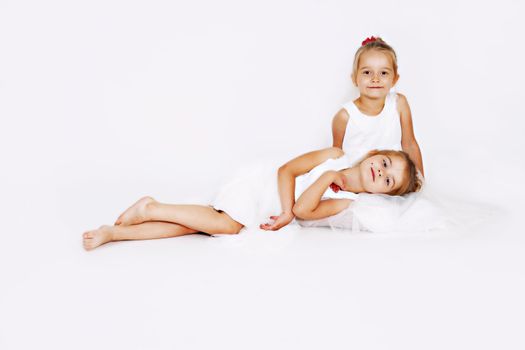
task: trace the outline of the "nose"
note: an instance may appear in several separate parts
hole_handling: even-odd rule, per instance
[[[375,81],[379,81],[379,74],[375,73],[374,73],[372,77],[372,80]]]
[[[378,171],[378,176],[381,177],[382,175],[382,173],[380,169],[376,170]]]

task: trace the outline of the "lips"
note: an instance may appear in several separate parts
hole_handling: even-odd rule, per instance
[[[382,87],[368,87],[371,89],[380,89],[384,87]]]
[[[372,177],[374,182],[375,182],[375,174],[373,170],[373,168],[371,168]]]

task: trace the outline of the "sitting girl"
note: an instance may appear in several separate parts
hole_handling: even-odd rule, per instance
[[[401,195],[418,190],[420,184],[416,174],[415,166],[406,153],[399,151],[373,151],[368,153],[365,159],[351,167],[349,161],[342,150],[338,148],[327,148],[302,155],[284,164],[277,171],[263,167],[251,168],[236,177],[222,188],[211,206],[193,205],[176,205],[159,203],[150,197],[142,198],[120,215],[114,226],[102,226],[98,229],[83,234],[83,245],[86,250],[90,250],[110,241],[166,238],[196,233],[217,234],[238,234],[243,227],[252,227],[270,213],[278,210],[280,201],[281,215],[271,216],[272,222],[259,225],[262,230],[277,230],[288,224],[296,217],[301,220],[314,221],[333,216],[349,208],[351,201],[356,198],[358,193],[377,193],[393,195]]]

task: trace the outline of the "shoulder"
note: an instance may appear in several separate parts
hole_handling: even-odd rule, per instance
[[[400,93],[396,93],[397,97],[397,101],[398,105],[408,105],[408,101],[405,95]]]
[[[343,122],[347,122],[349,118],[349,114],[347,110],[345,108],[341,108],[335,115],[333,119],[335,121]]]
[[[405,95],[400,93],[397,93],[397,109],[398,111],[401,115],[407,113],[409,110],[409,104],[407,99]]]

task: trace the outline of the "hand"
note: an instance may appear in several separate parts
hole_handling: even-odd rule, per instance
[[[331,183],[329,187],[336,193],[341,190],[345,190],[347,180],[345,175],[340,172],[334,172],[333,174],[334,178],[332,183]]]
[[[332,191],[336,193],[340,191],[342,189],[339,186],[333,183],[329,186],[332,190]]]
[[[260,228],[264,230],[268,230],[275,231],[287,225],[294,219],[294,215],[290,212],[291,213],[282,213],[278,216],[270,216],[270,219],[274,222],[272,223],[265,223],[260,225]]]

